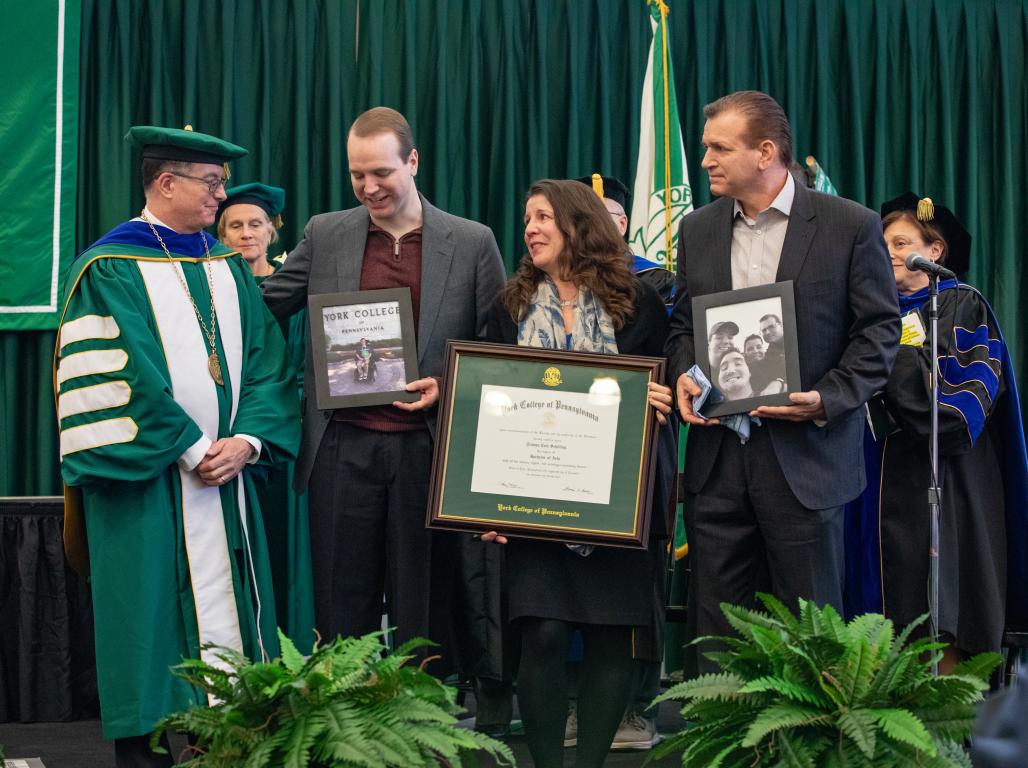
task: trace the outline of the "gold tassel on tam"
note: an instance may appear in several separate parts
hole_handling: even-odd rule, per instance
[[[605,198],[603,181],[601,175],[597,173],[593,173],[591,178],[592,180],[592,187],[597,196],[602,200]]]
[[[916,215],[918,220],[922,222],[932,221],[934,218],[934,206],[933,201],[928,196],[919,200],[918,203]]]

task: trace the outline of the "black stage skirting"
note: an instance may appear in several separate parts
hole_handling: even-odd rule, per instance
[[[96,678],[92,611],[88,584],[66,565],[63,552],[63,497],[0,497],[0,722],[64,721],[99,716]]]

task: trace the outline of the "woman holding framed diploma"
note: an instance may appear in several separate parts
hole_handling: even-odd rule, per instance
[[[580,629],[585,644],[578,699],[578,766],[602,766],[628,702],[633,659],[658,655],[651,631],[662,621],[663,601],[659,598],[660,540],[664,539],[669,473],[658,470],[650,548],[646,551],[512,538],[505,550],[510,621],[516,622],[522,638],[517,692],[528,743],[535,764],[541,768],[563,765],[563,742],[568,701],[567,652],[573,629]],[[599,353],[661,356],[668,327],[667,312],[657,292],[631,275],[628,249],[599,198],[587,186],[575,181],[543,180],[533,184],[526,199],[524,240],[529,251],[489,312],[486,341],[534,347]],[[671,441],[671,390],[662,384],[650,383],[649,401]],[[508,544],[506,537],[487,532],[482,539]],[[648,654],[641,647],[647,634],[651,648]]]

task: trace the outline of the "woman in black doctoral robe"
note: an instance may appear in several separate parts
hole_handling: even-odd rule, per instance
[[[999,649],[1009,604],[1024,603],[1022,555],[1008,568],[1008,541],[1014,553],[1024,549],[1024,448],[1014,382],[1005,344],[990,307],[976,290],[953,279],[939,283],[939,481],[942,488],[939,558],[939,633],[951,645],[942,664],[945,671],[963,655]],[[882,206],[883,226],[897,284],[903,332],[895,364],[880,402],[885,407],[865,447],[869,484],[849,522],[850,546],[847,570],[851,613],[875,609],[904,626],[928,612],[930,447],[931,351],[928,320],[929,278],[925,272],[907,270],[904,260],[915,252],[960,274],[966,271],[971,238],[948,209],[909,193]]]

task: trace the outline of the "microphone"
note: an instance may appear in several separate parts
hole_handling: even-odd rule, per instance
[[[908,270],[915,271],[921,271],[939,278],[946,279],[956,279],[956,275],[950,270],[916,253],[911,253],[905,260],[905,266]]]

